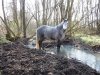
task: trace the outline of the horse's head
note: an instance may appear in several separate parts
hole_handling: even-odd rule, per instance
[[[68,20],[66,18],[63,22],[63,28],[64,30],[67,29],[68,25]]]

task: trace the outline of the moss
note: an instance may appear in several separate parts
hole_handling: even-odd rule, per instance
[[[75,38],[81,39],[84,43],[91,45],[100,45],[100,36],[96,35],[92,35],[80,34],[75,34],[74,37]]]

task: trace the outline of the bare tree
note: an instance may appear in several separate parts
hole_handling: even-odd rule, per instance
[[[6,38],[7,39],[11,41],[15,39],[16,38],[13,39],[12,37],[15,37],[15,35],[13,31],[12,31],[8,25],[7,19],[4,8],[4,0],[2,0],[2,8],[3,14],[3,18],[0,16],[1,19],[5,25],[6,31],[7,31]]]
[[[37,26],[38,28],[40,24],[40,11],[39,13],[40,9],[39,2],[36,0],[35,3],[35,16],[34,14]]]
[[[46,17],[46,0],[42,0],[43,12],[43,19],[41,20],[43,20],[42,24],[46,25],[47,24]]]
[[[61,16],[61,22],[63,20],[65,15],[64,16],[65,12],[65,9],[64,0],[60,0],[60,6],[59,4]]]
[[[23,37],[26,38],[26,26],[25,13],[25,0],[20,0],[20,24],[22,25],[23,29]]]
[[[68,14],[69,27],[70,31],[69,32],[70,37],[72,34],[72,28],[71,30],[72,26],[71,28],[72,24],[72,9],[74,1],[75,0],[69,0],[69,6],[67,6]]]
[[[100,0],[98,0],[98,4],[97,15],[97,34],[100,34]]]
[[[13,8],[12,6],[13,17],[14,25],[18,26],[17,27],[17,37],[20,37],[21,32],[20,29],[18,18],[17,15],[18,17],[17,10],[17,0],[12,0],[12,2]]]

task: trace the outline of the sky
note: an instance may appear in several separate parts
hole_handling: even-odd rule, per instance
[[[35,11],[34,8],[35,0],[26,0],[26,9],[27,7],[31,8],[31,11],[34,12]],[[9,10],[10,8],[10,4],[9,3],[13,0],[4,0],[6,11],[6,12],[8,15],[11,10]],[[2,16],[2,0],[0,0],[0,16]],[[76,7],[78,4],[79,6],[78,1],[78,0],[75,0],[74,1],[74,7]],[[92,5],[94,8],[95,2],[99,1],[97,0],[92,0]],[[86,7],[86,1],[88,0],[84,0],[84,7]],[[18,8],[20,8],[19,5],[20,7],[19,2],[18,3],[17,1],[18,5],[17,4]],[[39,0],[37,1],[41,2],[41,0]],[[41,7],[40,5],[40,9],[43,9]],[[18,0],[18,1],[19,1],[20,0]],[[82,1],[80,0],[79,1]],[[81,5],[82,5],[82,4],[81,3]],[[75,9],[76,9],[77,8],[75,8]],[[8,9],[8,10],[7,11],[7,9]],[[80,8],[80,10],[81,10],[81,9]],[[81,13],[80,14],[81,16]]]
[[[29,6],[33,9],[34,8],[32,8],[35,2],[35,0],[26,0],[27,6]],[[10,7],[9,7],[12,0],[4,0],[5,6],[6,9],[10,9]],[[2,0],[0,0],[0,16],[4,15],[2,13]],[[18,3],[17,7],[18,6],[17,8],[20,8],[19,0],[18,0],[17,5]]]

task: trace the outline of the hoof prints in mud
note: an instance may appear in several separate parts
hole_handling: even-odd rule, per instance
[[[24,48],[21,43],[10,43],[8,44],[0,45],[0,71],[1,75],[100,75],[100,74],[97,73],[97,72],[86,65],[80,63],[73,59],[69,59],[59,56],[49,54],[44,52],[43,50],[29,49]]]

